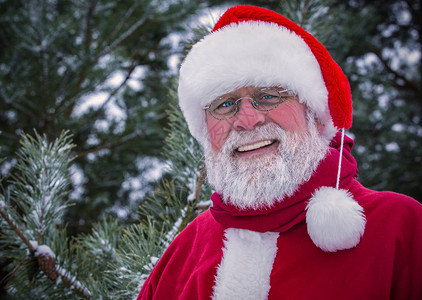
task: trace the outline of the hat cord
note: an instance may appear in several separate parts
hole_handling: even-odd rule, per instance
[[[345,133],[345,129],[343,128],[341,129],[342,133],[341,140],[340,150],[340,154],[338,166],[338,170],[336,184],[336,188],[338,191],[339,187],[340,178],[341,168],[343,152],[344,138]]]

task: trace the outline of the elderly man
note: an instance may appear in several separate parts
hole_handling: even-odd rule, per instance
[[[180,69],[179,102],[192,134],[204,147],[208,181],[217,190],[212,196],[213,206],[194,220],[171,244],[144,284],[138,299],[402,299],[422,299],[422,206],[412,198],[390,192],[377,192],[366,189],[356,181],[358,167],[350,152],[354,142],[344,135],[344,129],[350,128],[352,113],[350,87],[344,74],[325,49],[315,38],[294,23],[274,12],[253,6],[236,6],[226,11],[211,33],[193,47]]]

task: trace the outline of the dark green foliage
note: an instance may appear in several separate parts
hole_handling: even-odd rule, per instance
[[[166,141],[165,154],[170,158],[169,173],[175,178],[171,181],[164,179],[155,193],[143,203],[139,211],[142,217],[140,223],[124,227],[115,219],[110,219],[94,225],[89,234],[81,234],[72,238],[68,237],[67,229],[61,218],[67,210],[75,210],[74,206],[69,209],[68,192],[69,175],[68,167],[72,159],[69,155],[73,146],[66,133],[52,143],[48,143],[47,139],[38,135],[34,138],[23,136],[22,148],[19,152],[17,163],[13,172],[13,183],[9,185],[10,197],[5,193],[0,194],[1,230],[0,251],[7,263],[4,269],[8,272],[4,283],[11,298],[65,299],[127,299],[135,296],[160,256],[177,234],[202,211],[208,208],[210,191],[208,186],[204,184],[204,171],[202,167],[202,153],[198,144],[190,135],[186,134],[187,126],[176,104],[175,94],[172,89],[167,98],[172,102],[169,112],[171,130]],[[54,262],[51,270],[44,266],[37,255],[38,245],[45,245],[55,254],[51,257]],[[51,274],[56,274],[57,279],[51,279]]]
[[[195,218],[198,213],[208,208],[211,191],[210,187],[205,182],[205,171],[202,150],[197,141],[189,134],[187,125],[179,108],[176,104],[176,97],[175,89],[170,89],[169,99],[173,99],[169,110],[169,131],[165,143],[164,151],[169,159],[169,168],[168,173],[169,179],[164,179],[157,190],[140,207],[139,215],[144,216],[151,216],[154,221],[172,231],[170,241],[179,232],[191,221]]]
[[[68,245],[68,239],[64,230],[60,230],[63,216],[70,204],[67,198],[69,191],[70,176],[68,169],[72,160],[69,156],[73,147],[68,132],[63,132],[61,136],[52,143],[48,142],[46,138],[36,134],[34,138],[23,135],[21,141],[22,147],[18,152],[18,159],[8,192],[0,194],[1,233],[0,248],[3,257],[7,259],[8,263],[5,268],[9,273],[2,283],[8,285],[11,296],[24,294],[33,288],[32,297],[38,293],[42,297],[52,297],[61,290],[52,280],[48,279],[50,275],[61,280],[62,284],[68,288],[73,287],[79,296],[86,294],[85,288],[72,278],[78,274],[78,267],[73,264],[74,247]],[[47,254],[53,261],[47,266],[43,265],[38,246],[48,247],[54,254]]]
[[[357,146],[355,153],[360,171],[360,181],[368,187],[380,190],[390,190],[407,194],[422,201],[422,190],[419,183],[422,179],[422,173],[419,167],[422,161],[422,127],[421,116],[422,110],[421,67],[421,8],[420,1],[394,1],[350,1],[345,6],[346,12],[343,17],[340,34],[344,35],[334,50],[347,74],[351,83],[354,102],[354,123],[352,128]]]
[[[178,51],[173,46],[171,35],[186,29],[185,23],[200,6],[195,1],[181,0],[171,2],[145,0],[129,1],[49,1],[1,1],[0,6],[0,91],[0,142],[3,154],[7,159],[1,166],[1,172],[7,179],[11,167],[15,162],[20,132],[32,133],[34,128],[52,140],[64,129],[70,130],[78,147],[73,150],[76,156],[73,167],[80,182],[74,187],[78,190],[71,196],[77,200],[78,213],[67,215],[72,231],[84,230],[80,225],[90,223],[109,214],[115,214],[119,207],[126,208],[126,218],[133,221],[137,205],[151,189],[151,179],[141,175],[163,159],[161,150],[166,122],[165,110],[167,106],[166,87],[174,72],[169,69],[168,59]],[[139,188],[144,192],[137,195],[129,182],[131,178],[138,178]],[[86,106],[94,94],[104,97],[100,104]],[[116,82],[108,79],[117,78]]]

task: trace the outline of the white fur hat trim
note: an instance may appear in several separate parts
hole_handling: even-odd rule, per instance
[[[302,38],[291,31],[274,23],[253,21],[230,24],[217,31],[210,33],[193,46],[181,67],[178,92],[179,98],[179,104],[187,121],[191,134],[202,143],[208,135],[205,122],[205,115],[201,109],[219,96],[245,86],[265,87],[270,86],[279,86],[291,89],[298,93],[300,102],[305,103],[316,115],[319,121],[327,126],[327,131],[331,138],[334,131],[328,106],[328,92],[324,82],[319,64],[309,47]]]
[[[366,220],[362,207],[353,199],[351,194],[345,190],[341,189],[338,190],[331,187],[321,187],[312,196],[307,206],[306,219],[308,233],[315,245],[327,252],[335,252],[339,250],[349,249],[355,247],[359,242],[365,230]]]

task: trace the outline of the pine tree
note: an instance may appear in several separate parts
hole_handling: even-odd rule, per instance
[[[339,46],[342,50],[337,53],[345,55],[343,65],[351,83],[355,109],[353,131],[357,145],[355,153],[360,172],[359,180],[366,186],[378,190],[390,190],[403,193],[422,201],[422,190],[419,183],[422,179],[422,173],[419,167],[422,159],[422,121],[421,57],[422,9],[420,1],[361,1],[347,4],[345,8],[349,13],[343,15],[343,37]]]
[[[18,159],[11,184],[1,196],[0,207],[2,222],[1,255],[9,260],[8,269],[9,273],[6,280],[10,297],[31,297],[53,299],[64,297],[71,299],[126,299],[135,297],[145,280],[163,252],[179,232],[202,211],[209,207],[210,188],[204,182],[205,177],[200,146],[188,133],[187,126],[177,105],[174,88],[169,91],[168,98],[173,100],[169,112],[171,130],[166,140],[165,150],[172,162],[169,172],[171,179],[165,179],[158,190],[140,208],[139,214],[144,217],[139,224],[123,227],[117,220],[109,219],[95,225],[90,234],[82,234],[72,238],[68,237],[62,218],[65,212],[72,209],[71,204],[67,199],[69,191],[69,165],[74,158],[69,157],[72,147],[69,134],[65,132],[53,143],[49,144],[46,137],[41,137],[37,133],[35,139],[27,135],[22,136],[22,148],[19,152]]]
[[[46,139],[36,134],[35,139],[27,135],[22,135],[22,148],[18,153],[18,161],[16,165],[16,170],[6,193],[1,195],[0,204],[0,213],[2,217],[2,239],[0,240],[2,248],[2,256],[11,260],[9,274],[6,279],[11,289],[12,296],[15,291],[27,290],[35,282],[39,280],[51,283],[44,287],[40,285],[31,290],[32,295],[39,293],[44,294],[46,286],[51,291],[51,295],[55,295],[56,286],[52,283],[59,281],[80,296],[85,298],[89,296],[88,291],[72,275],[72,265],[71,250],[67,248],[67,242],[66,233],[57,226],[62,222],[63,215],[70,203],[65,200],[67,196],[70,182],[68,167],[71,161],[69,154],[73,146],[70,142],[68,133],[64,132],[54,143],[49,144]],[[43,277],[39,276],[41,270]]]
[[[169,58],[178,54],[178,48],[173,46],[173,36],[185,30],[189,18],[202,6],[201,2],[189,0],[165,1],[139,0],[133,1],[99,0],[81,1],[57,1],[45,0],[13,1],[0,1],[0,131],[0,140],[6,160],[0,166],[2,175],[7,177],[16,160],[15,154],[19,146],[20,132],[32,133],[34,129],[52,139],[58,136],[62,130],[71,130],[76,147],[72,150],[77,155],[72,163],[75,189],[71,195],[79,209],[77,215],[70,212],[64,216],[69,222],[69,231],[76,232],[90,229],[91,223],[110,214],[116,214],[117,209],[127,214],[126,221],[133,222],[136,218],[136,207],[154,186],[153,182],[143,174],[165,159],[160,148],[165,137],[163,129],[166,125],[166,87],[174,74],[169,65]],[[93,105],[86,108],[87,102],[93,94],[105,97],[100,105]],[[120,78],[115,84],[110,78]]]

